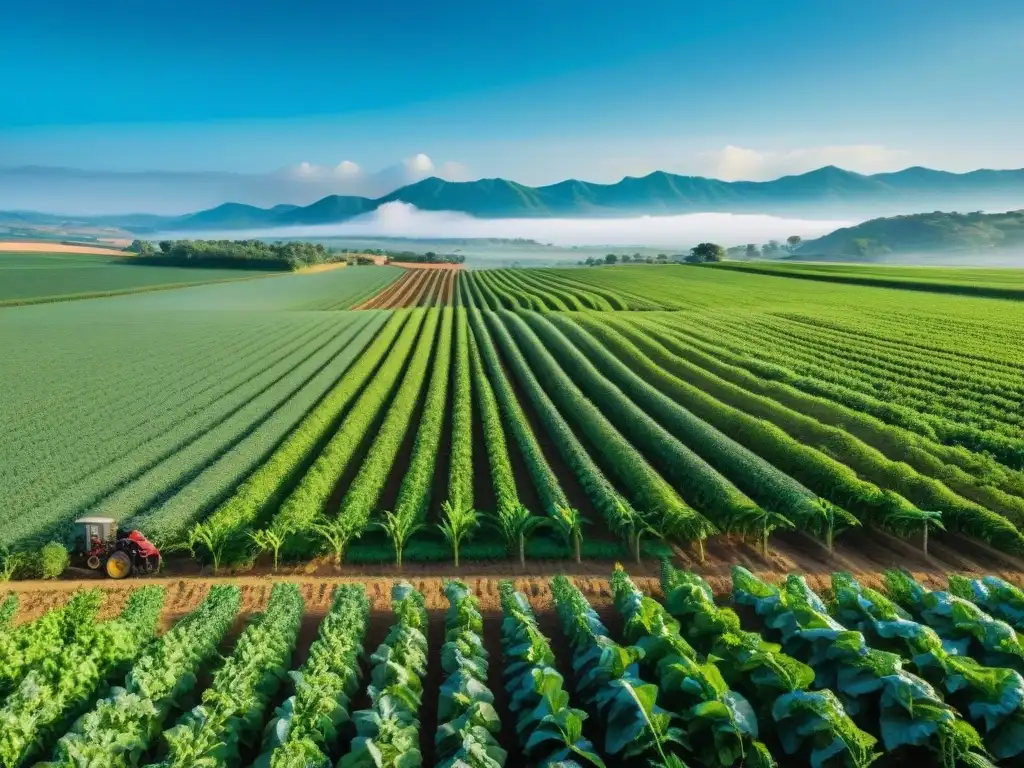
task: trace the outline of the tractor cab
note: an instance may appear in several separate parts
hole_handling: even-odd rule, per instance
[[[97,517],[86,517],[74,521],[79,528],[75,552],[90,570],[103,570],[109,578],[122,579],[134,573],[149,573],[158,571],[161,563],[160,551],[138,530],[128,532],[118,529],[116,521],[111,518]]]

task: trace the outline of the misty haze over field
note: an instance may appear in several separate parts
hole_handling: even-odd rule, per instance
[[[179,234],[183,237],[223,237],[233,239],[256,238],[268,240],[294,238],[380,237],[418,239],[527,239],[560,246],[641,246],[680,249],[708,240],[729,245],[764,242],[771,239],[785,240],[789,235],[798,235],[806,239],[817,237],[851,224],[847,221],[810,220],[750,214],[704,213],[669,216],[643,216],[631,218],[582,218],[480,219],[461,213],[446,211],[422,211],[407,203],[394,202],[385,204],[371,213],[337,224],[252,230]],[[175,233],[164,233],[168,237],[180,236]]]

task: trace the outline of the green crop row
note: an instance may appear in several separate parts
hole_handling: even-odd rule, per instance
[[[306,532],[298,541],[293,534],[310,531],[319,516],[323,514],[336,485],[370,429],[389,400],[409,357],[412,353],[425,315],[422,311],[396,312],[401,330],[390,349],[376,344],[371,350],[384,357],[383,362],[367,371],[367,378],[371,372],[374,376],[359,389],[359,395],[335,433],[272,519],[270,529],[283,537],[291,537],[288,548],[297,554],[308,554],[313,550]]]
[[[48,768],[82,768],[99,765],[109,768],[136,768],[149,750],[171,712],[183,702],[196,685],[199,674],[216,656],[218,646],[232,624],[240,604],[240,591],[236,586],[219,585],[213,587],[202,604],[165,634],[136,661],[126,678],[124,687],[115,687],[72,727],[58,742],[52,762],[44,764]]]
[[[411,423],[413,415],[427,381],[430,359],[435,344],[440,317],[440,310],[427,310],[418,342],[414,348],[386,415],[375,435],[360,470],[346,491],[337,516],[330,524],[338,532],[339,538],[333,542],[339,561],[345,545],[365,532]],[[414,518],[405,518],[408,523],[416,522]]]

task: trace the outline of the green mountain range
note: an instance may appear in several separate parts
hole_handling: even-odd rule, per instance
[[[379,198],[331,195],[307,206],[279,205],[269,209],[232,202],[185,216],[169,217],[142,215],[96,217],[96,223],[113,224],[138,233],[158,231],[208,231],[338,223],[372,211],[387,203],[404,202],[423,210],[459,212],[482,218],[595,217],[680,214],[702,212],[756,213],[821,218],[865,218],[926,210],[1003,210],[1024,206],[1024,170],[983,170],[958,174],[916,167],[893,173],[864,175],[829,166],[806,173],[763,182],[735,182],[658,172],[642,177],[627,177],[612,185],[571,180],[534,188],[501,178],[456,183],[432,177],[401,188]]]
[[[998,214],[938,212],[872,219],[853,227],[843,228],[815,240],[805,242],[795,254],[795,258],[841,258],[862,259],[894,254],[941,252],[947,253],[984,251],[994,249],[1024,249],[1024,210]]]

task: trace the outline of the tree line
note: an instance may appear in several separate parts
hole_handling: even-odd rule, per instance
[[[698,263],[716,262],[731,258],[779,258],[786,254],[795,253],[803,242],[800,236],[794,235],[789,237],[785,243],[775,240],[771,240],[763,245],[749,244],[727,248],[715,243],[705,242],[693,247],[685,254],[671,254],[661,253],[656,256],[645,256],[639,253],[629,254],[608,253],[603,257],[589,257],[585,260],[576,263],[580,266],[593,266],[635,263],[639,264]]]
[[[347,260],[347,254],[330,250],[319,244],[307,242],[281,242],[269,243],[259,240],[163,240],[155,245],[150,241],[135,240],[129,249],[148,262],[167,265],[235,268],[293,270],[314,265]]]

